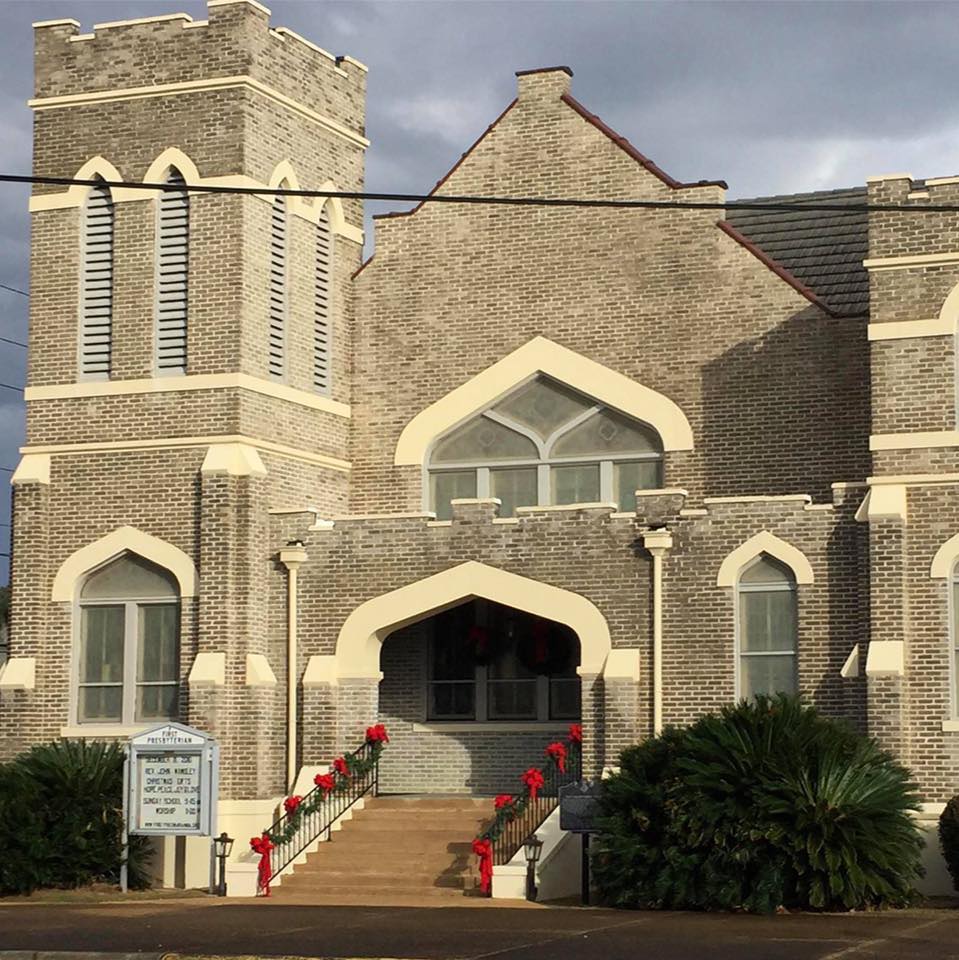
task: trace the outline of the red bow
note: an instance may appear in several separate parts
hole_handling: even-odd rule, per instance
[[[472,846],[473,853],[479,858],[480,888],[484,894],[490,893],[493,873],[492,845],[489,839],[473,839]]]
[[[253,851],[261,856],[258,866],[258,890],[262,891],[264,896],[270,897],[270,882],[272,874],[270,862],[270,852],[274,849],[274,845],[265,833],[260,837],[251,837],[250,844]]]
[[[317,774],[314,778],[314,784],[322,789],[324,794],[328,794],[334,790],[335,786],[335,779],[332,774],[326,773],[328,774]]]
[[[512,805],[515,799],[509,794],[502,794],[496,796],[494,800],[494,809],[498,810],[504,807]]]
[[[566,765],[567,751],[565,745],[558,741],[548,745],[545,751],[546,755],[554,760],[560,773],[566,773],[565,763]]]
[[[333,761],[333,766],[337,773],[344,777],[350,777],[350,772],[349,767],[345,758],[341,756],[337,758]]]
[[[569,726],[568,734],[570,742],[577,743],[582,743],[583,733],[581,724],[574,723]]]
[[[380,723],[367,728],[366,733],[366,741],[371,744],[384,744],[389,742],[389,737],[384,724]]]
[[[292,817],[296,812],[302,801],[301,797],[297,795],[285,798],[284,807],[287,814]]]
[[[546,784],[542,772],[536,768],[531,768],[521,775],[521,781],[528,787],[530,801],[535,801],[537,797],[537,793]]]

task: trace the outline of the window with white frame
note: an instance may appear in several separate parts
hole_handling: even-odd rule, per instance
[[[276,379],[283,379],[285,372],[286,327],[288,307],[287,277],[288,269],[287,262],[288,258],[287,237],[288,226],[286,200],[284,196],[276,196],[271,209],[269,264],[269,314],[268,369],[270,376]],[[285,181],[281,186],[288,187]]]
[[[790,569],[766,554],[762,554],[746,566],[740,573],[737,585],[737,696],[747,700],[761,694],[794,693],[798,690],[797,665],[797,613],[796,580]]]
[[[177,582],[168,572],[133,554],[125,554],[88,575],[80,591],[76,706],[78,722],[86,724],[108,723],[127,724],[177,718],[179,694],[179,630],[180,606]]]
[[[174,189],[160,192],[157,202],[157,280],[156,303],[156,370],[161,375],[181,375],[187,373],[187,337],[190,205],[184,177],[175,167],[171,167],[164,181]]]
[[[950,614],[951,624],[949,644],[949,650],[951,685],[950,701],[951,699],[952,718],[959,718],[959,560],[953,565],[949,584],[951,608]]]
[[[108,379],[111,371],[112,345],[112,315],[114,236],[114,205],[110,188],[104,183],[99,183],[88,190],[81,216],[80,328],[79,335],[79,370],[81,377],[88,379]]]
[[[475,600],[439,614],[430,620],[427,717],[434,721],[523,721],[578,720],[580,715],[580,680],[576,672],[580,657],[579,639],[564,625],[484,600]]]
[[[314,353],[313,376],[314,388],[320,393],[329,394],[331,389],[332,304],[332,289],[334,246],[332,227],[328,213],[328,205],[325,205],[319,216],[316,232],[314,310]]]
[[[494,497],[501,499],[501,516],[512,516],[518,506],[603,502],[615,502],[621,511],[635,510],[635,490],[662,486],[662,443],[653,428],[605,406],[542,375],[534,379],[441,438],[432,449],[428,464],[430,507],[440,519],[450,519],[453,498]]]

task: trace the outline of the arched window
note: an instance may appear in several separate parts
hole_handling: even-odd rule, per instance
[[[737,584],[738,619],[737,630],[737,697],[749,699],[759,694],[792,693],[797,692],[797,623],[796,578],[788,567],[764,553],[757,557],[740,572]]]
[[[166,184],[180,188],[162,192],[157,200],[157,276],[156,323],[156,369],[159,374],[185,374],[187,370],[187,324],[188,302],[189,228],[189,198],[183,175],[175,167],[171,167],[165,179]]]
[[[287,271],[287,212],[285,198],[277,195],[272,205],[270,238],[269,277],[269,336],[268,367],[270,376],[279,379],[283,378],[285,370],[286,317],[288,310]],[[285,181],[281,186],[286,187]]]
[[[316,234],[315,293],[314,304],[314,387],[319,393],[329,394],[331,387],[332,307],[332,296],[334,240],[326,204],[319,217]]]
[[[950,618],[949,643],[949,665],[951,682],[950,689],[950,698],[951,716],[959,719],[959,560],[952,565],[949,586]]]
[[[89,574],[80,591],[78,672],[77,679],[77,718],[80,723],[117,723],[128,724],[176,718],[179,695],[179,594],[175,578],[168,572],[133,554],[126,554]]]
[[[635,490],[661,487],[662,445],[657,434],[647,425],[637,421],[541,375],[446,435],[434,445],[429,462],[431,507],[440,519],[449,519],[451,499],[494,496],[502,501],[501,516],[511,516],[518,506],[599,502],[616,502],[622,511],[635,510]]]
[[[79,368],[81,376],[88,378],[107,379],[111,372],[114,207],[110,188],[102,183],[90,188],[82,211],[81,222],[81,247]]]

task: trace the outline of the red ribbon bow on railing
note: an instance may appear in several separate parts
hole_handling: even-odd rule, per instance
[[[494,800],[494,809],[497,810],[512,805],[514,801],[513,796],[508,794],[503,794],[495,796]]]
[[[258,866],[258,890],[262,891],[264,896],[270,897],[270,882],[272,875],[270,860],[270,853],[274,849],[274,845],[265,833],[260,837],[251,837],[250,844],[253,852],[260,855],[260,860]]]
[[[366,741],[371,744],[385,744],[389,742],[389,737],[385,725],[381,723],[368,727],[366,731]]]
[[[529,797],[531,801],[535,801],[539,790],[546,784],[542,772],[536,768],[531,768],[521,775],[521,780],[526,786],[529,792]]]
[[[284,801],[284,808],[286,813],[291,817],[294,815],[302,802],[302,797],[297,795],[287,797]]]
[[[350,769],[344,756],[339,756],[333,762],[333,767],[337,773],[344,777],[350,777]]]
[[[569,742],[582,744],[583,734],[582,725],[580,724],[574,723],[569,726],[568,734]]]
[[[562,742],[557,741],[548,745],[545,751],[546,755],[554,760],[560,773],[566,773],[566,768],[567,750],[565,746]]]
[[[472,846],[473,853],[479,858],[480,888],[484,894],[490,893],[493,873],[492,845],[489,839],[473,839]]]
[[[329,794],[335,789],[335,777],[331,774],[327,773],[325,774],[317,774],[314,778],[314,784],[323,790],[324,794]]]

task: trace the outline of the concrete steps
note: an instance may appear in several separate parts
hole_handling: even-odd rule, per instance
[[[372,799],[325,842],[291,873],[286,873],[272,895],[279,902],[373,904],[396,900],[452,903],[478,894],[478,873],[470,842],[491,817],[492,805],[490,798],[454,797],[380,797]]]

